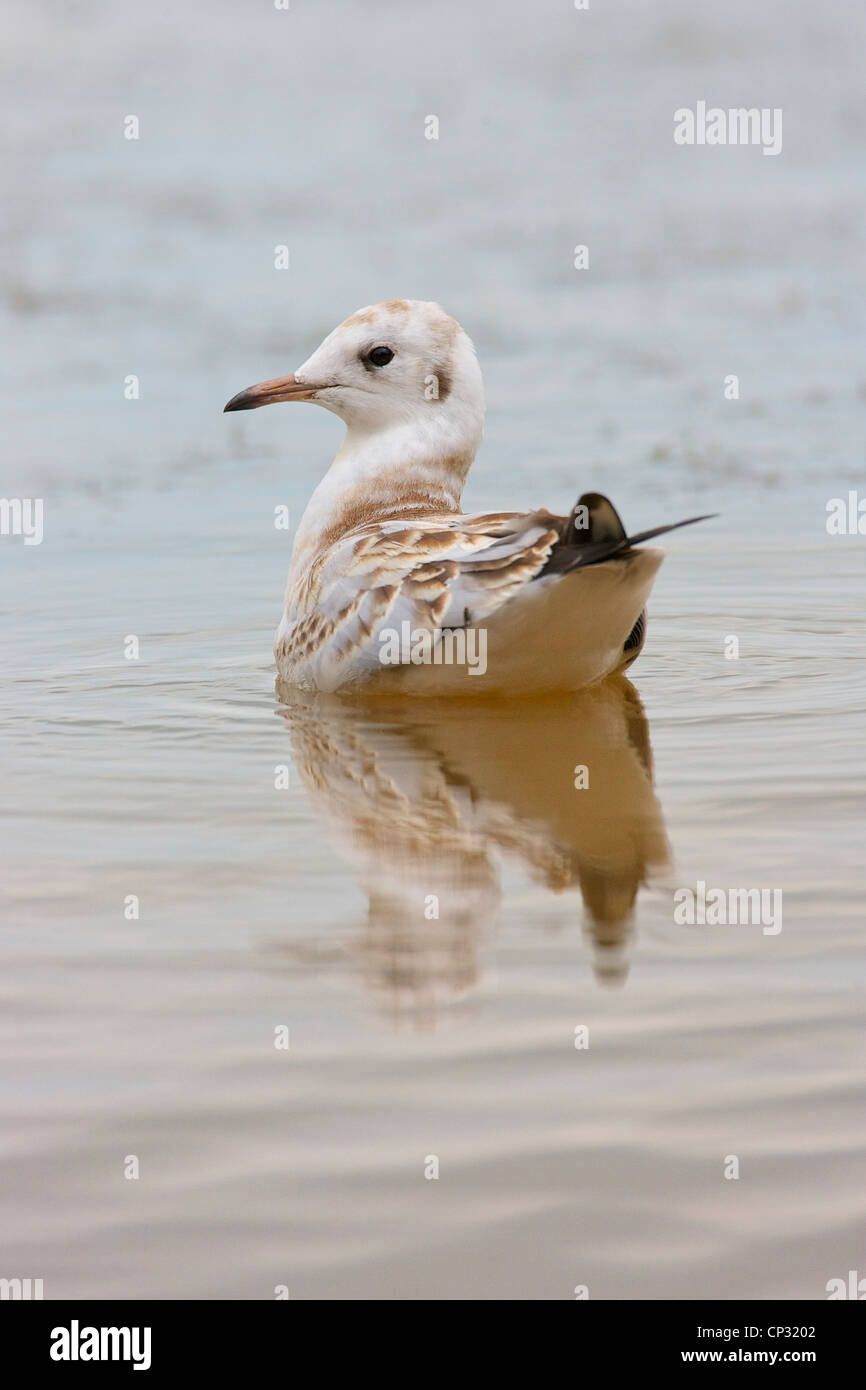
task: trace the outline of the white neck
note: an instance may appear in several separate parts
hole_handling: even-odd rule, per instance
[[[364,520],[423,511],[459,511],[463,487],[483,431],[483,414],[448,402],[419,416],[387,428],[360,428],[349,425],[345,438],[327,473],[315,490],[300,522],[293,547],[292,570],[304,565],[325,536],[331,541],[343,530]]]

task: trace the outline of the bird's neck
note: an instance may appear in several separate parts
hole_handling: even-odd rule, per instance
[[[328,471],[312,495],[296,534],[292,562],[293,573],[306,566],[314,555],[358,525],[379,520],[409,518],[437,512],[459,513],[463,487],[480,439],[480,432],[447,428],[447,421],[433,419],[429,422],[412,421],[377,430],[349,429]]]

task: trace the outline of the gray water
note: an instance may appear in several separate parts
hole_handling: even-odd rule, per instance
[[[826,505],[864,480],[864,10],[854,3],[617,4],[293,4],[289,13],[226,1],[136,6],[95,1],[7,13],[3,49],[3,495],[44,498],[44,543],[0,538],[4,758],[0,1276],[44,1278],[46,1297],[273,1298],[467,1298],[678,1297],[825,1298],[827,1280],[865,1269],[863,955],[864,537],[827,535]],[[275,694],[271,653],[292,537],[272,524],[279,503],[296,519],[340,440],[339,421],[308,406],[223,418],[221,406],[241,386],[294,369],[332,326],[360,305],[402,295],[440,300],[476,340],[488,390],[488,433],[463,501],[468,509],[546,505],[564,511],[587,486],[610,492],[633,529],[707,510],[719,519],[673,536],[654,592],[647,648],[625,680],[562,703],[363,709]],[[672,111],[699,101],[783,109],[784,149],[679,147],[672,142]],[[782,927],[679,925],[673,893],[697,884],[782,891]],[[575,764],[595,769],[589,791],[573,788]],[[275,245],[290,246],[290,270],[274,270]],[[140,140],[122,138],[126,115],[139,115]],[[589,270],[572,268],[577,243],[590,247]],[[127,375],[139,376],[140,400],[123,399]]]

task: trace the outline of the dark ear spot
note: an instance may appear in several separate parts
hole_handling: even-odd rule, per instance
[[[445,364],[440,364],[434,367],[434,374],[437,380],[438,392],[438,400],[443,401],[448,398],[452,388],[452,375],[449,367]]]

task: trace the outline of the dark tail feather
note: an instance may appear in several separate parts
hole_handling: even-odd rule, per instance
[[[609,499],[600,494],[586,492],[577,502],[563,530],[562,539],[554,546],[547,564],[541,574],[562,573],[622,556],[637,545],[673,530],[707,519],[718,514],[707,514],[660,526],[631,536],[627,536],[623,523]]]

